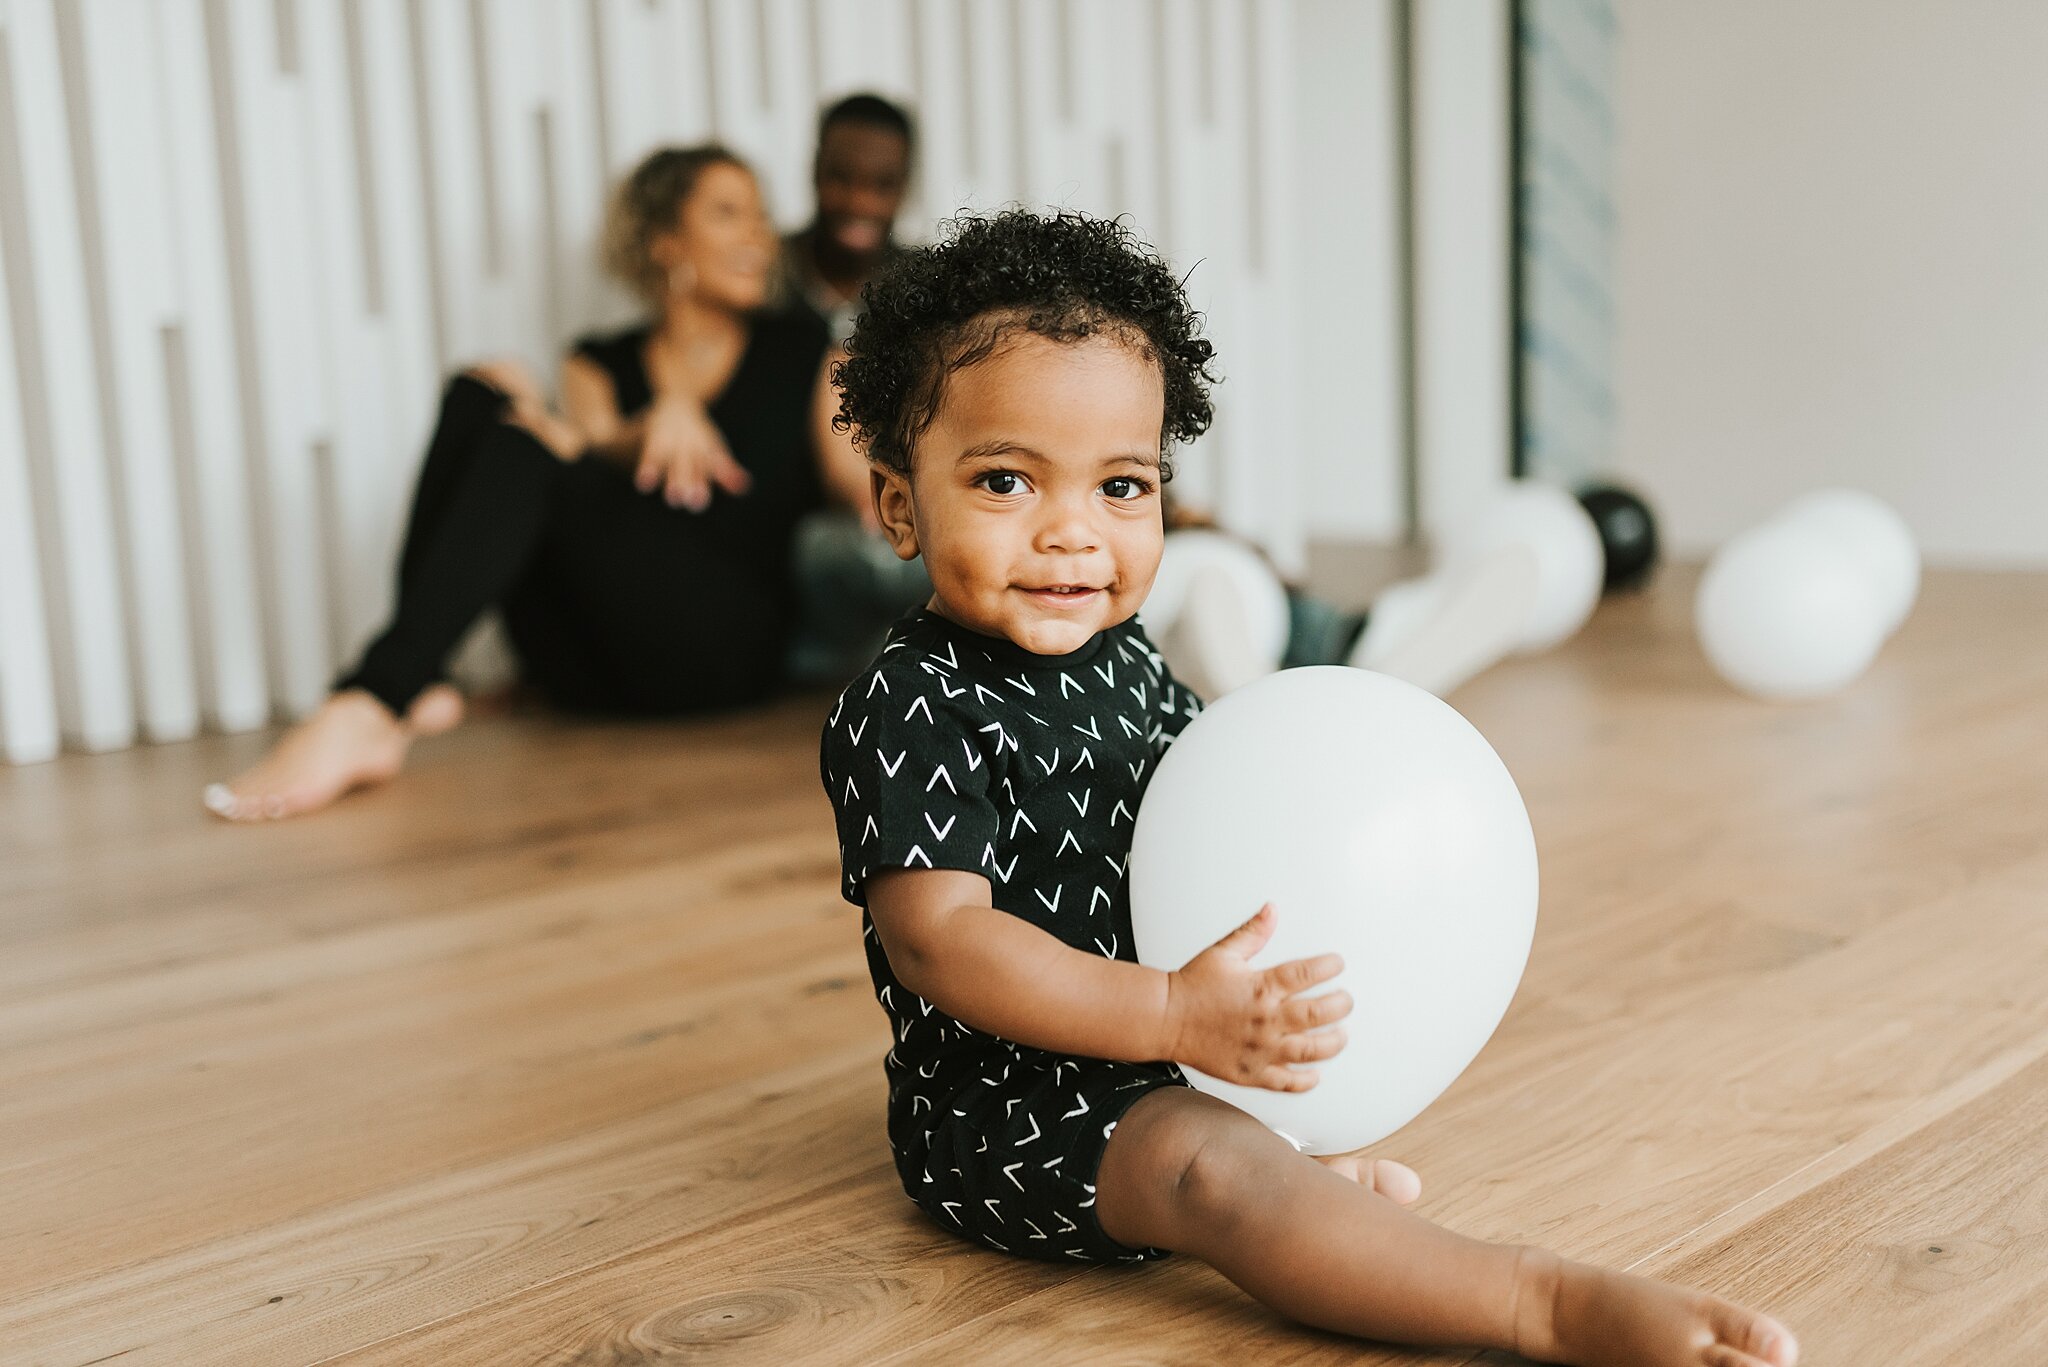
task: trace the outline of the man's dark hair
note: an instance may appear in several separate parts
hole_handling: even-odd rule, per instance
[[[1101,335],[1134,347],[1158,365],[1163,375],[1162,478],[1170,478],[1169,450],[1204,433],[1211,421],[1212,345],[1199,334],[1201,320],[1166,262],[1119,221],[1069,211],[1046,214],[1013,208],[989,215],[955,218],[938,244],[906,251],[864,287],[859,318],[834,377],[842,392],[835,429],[852,432],[857,447],[882,466],[908,474],[912,447],[934,419],[949,374],[989,357],[1006,339],[1026,332],[1064,343]]]
[[[909,113],[901,106],[879,95],[863,92],[847,96],[831,104],[821,113],[818,126],[818,143],[822,145],[826,134],[832,127],[842,124],[855,124],[883,128],[902,136],[908,150],[914,150],[915,143],[913,122]]]

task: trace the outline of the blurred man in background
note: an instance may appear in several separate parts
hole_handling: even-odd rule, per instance
[[[852,329],[862,285],[900,250],[894,240],[895,220],[903,204],[913,170],[914,134],[911,116],[901,106],[874,94],[860,93],[839,100],[822,112],[813,169],[815,208],[810,224],[785,238],[777,273],[775,301],[780,305],[807,307],[827,320],[834,342],[843,342]]]

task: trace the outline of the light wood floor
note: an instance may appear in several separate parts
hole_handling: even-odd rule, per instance
[[[262,737],[212,740],[0,772],[0,1362],[423,1364],[751,1362],[1139,1363],[1469,1361],[1369,1351],[1282,1325],[1186,1258],[1134,1272],[1017,1263],[955,1243],[926,1224],[898,1192],[882,1137],[884,1019],[871,998],[814,768],[820,699],[740,720],[653,728],[488,720],[423,749],[403,783],[299,824],[233,830],[200,817],[199,786],[253,756]],[[1457,697],[1522,782],[1543,855],[1543,911],[1527,979],[1499,1034],[1443,1101],[1381,1149],[1423,1171],[1426,1213],[1459,1229],[1689,1281],[1773,1309],[1803,1333],[1810,1364],[2048,1363],[2048,577],[1935,576],[1917,614],[1864,681],[1831,703],[1781,708],[1741,699],[1710,678],[1685,626],[1689,582],[1605,607],[1588,633],[1554,656],[1499,668]]]

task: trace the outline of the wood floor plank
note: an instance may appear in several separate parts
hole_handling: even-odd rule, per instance
[[[2036,1061],[1950,1115],[1774,1209],[1713,1246],[1655,1266],[1659,1274],[1687,1280],[1714,1280],[1732,1294],[1754,1296],[1767,1286],[1790,1318],[1804,1321],[1809,1362],[1885,1361],[1920,1364],[2036,1367],[2048,1342],[2048,1057]]]
[[[176,1363],[199,1360],[311,1361],[445,1318],[456,1311],[522,1293],[649,1246],[693,1240],[751,1215],[872,1179],[888,1164],[872,1046],[864,1042],[818,1052],[788,1067],[675,1100],[640,1115],[496,1160],[466,1166],[16,1299],[0,1311],[0,1340],[53,1361],[89,1361],[119,1353],[124,1362]],[[110,1303],[125,1307],[119,1321],[96,1320],[85,1311]]]
[[[261,737],[212,739],[0,772],[0,1330],[5,1361],[198,1363],[1115,1362],[1464,1361],[1366,1349],[1281,1324],[1192,1262],[1080,1272],[988,1256],[933,1229],[899,1193],[881,1134],[883,1018],[872,1002],[814,765],[821,699],[799,698],[757,714],[662,728],[489,718],[421,749],[404,782],[308,821],[245,831],[199,818],[196,789],[254,754]],[[1545,901],[1528,976],[1495,1040],[1441,1101],[1384,1148],[1424,1170],[1424,1211],[1460,1229],[1685,1278],[1783,1310],[1824,1361],[2027,1363],[2048,1263],[2037,1177],[2044,1091],[2048,760],[2048,576],[1931,574],[1920,609],[1863,682],[1827,703],[1779,708],[1738,697],[1710,676],[1690,637],[1686,575],[1612,602],[1569,648],[1487,674],[1456,698],[1516,772],[1540,839]]]
[[[91,1269],[110,1241],[157,1252],[577,1131],[850,1039],[868,1039],[877,1058],[887,1038],[867,990],[856,935],[838,909],[806,894],[743,940],[649,950],[647,936],[597,934],[495,946],[494,952],[401,965],[384,974],[344,979],[327,990],[261,997],[235,1037],[202,1039],[186,1052],[141,1054],[131,1065],[10,1094],[0,1108],[4,1132],[31,1151],[0,1196],[0,1266],[23,1254],[8,1281],[24,1290]],[[719,925],[739,923],[768,909],[761,894],[722,902]],[[158,1181],[164,1163],[208,1178],[167,1188]]]
[[[980,1307],[1013,1303],[1099,1273],[1052,1264],[987,1256],[935,1229],[901,1197],[892,1166],[879,1165],[844,1186],[788,1206],[768,1206],[755,1218],[700,1238],[670,1241],[526,1292],[515,1302],[457,1315],[338,1358],[353,1367],[418,1363],[493,1364],[522,1356],[545,1362],[875,1362],[939,1324],[974,1314]],[[820,1240],[820,1227],[858,1236]]]

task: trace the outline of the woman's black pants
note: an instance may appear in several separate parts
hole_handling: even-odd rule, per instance
[[[741,705],[769,697],[780,684],[792,613],[786,572],[774,573],[775,548],[737,565],[721,559],[688,514],[634,489],[626,472],[596,459],[563,462],[528,432],[505,421],[506,397],[466,374],[449,383],[417,485],[400,557],[396,604],[388,624],[336,688],[362,687],[401,717],[420,692],[443,677],[448,657],[485,610],[499,607],[525,680],[557,707],[586,712],[669,715]]]

